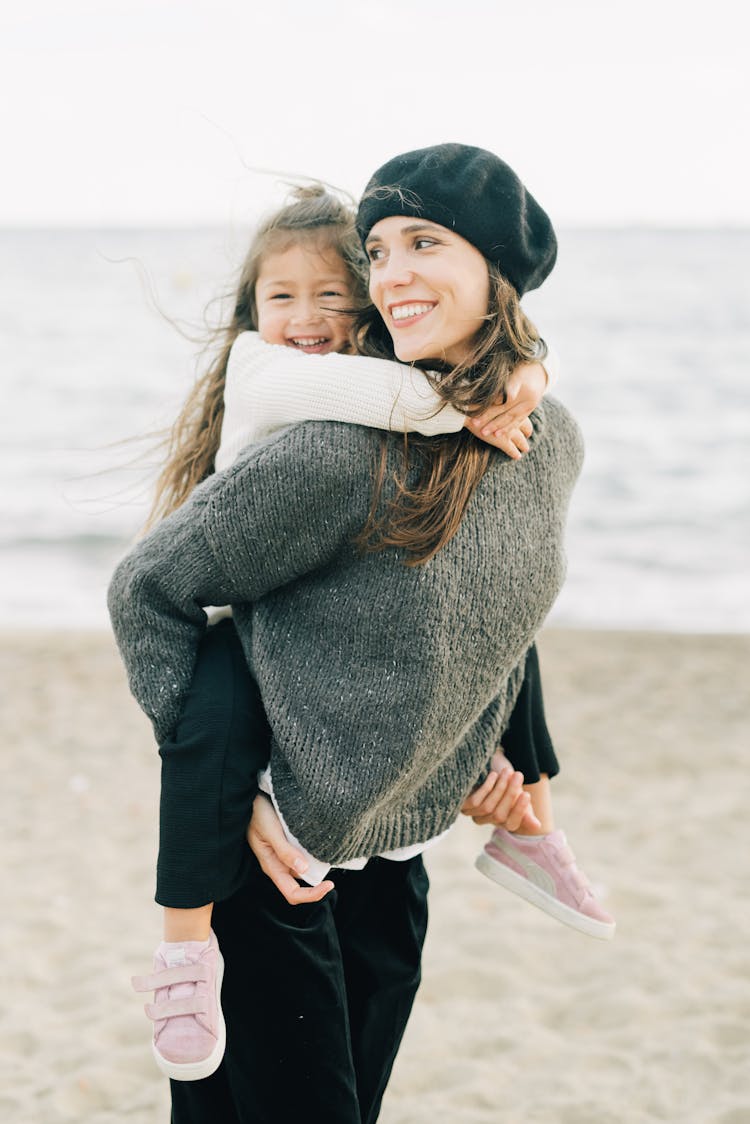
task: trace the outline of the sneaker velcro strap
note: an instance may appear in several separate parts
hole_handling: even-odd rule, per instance
[[[208,1010],[208,1001],[206,996],[195,996],[183,999],[167,1000],[158,1003],[146,1004],[144,1009],[148,1017],[155,1021],[183,1015],[205,1014]]]
[[[133,989],[137,992],[147,992],[181,983],[189,983],[206,982],[209,977],[209,969],[207,965],[199,962],[168,968],[149,975],[132,977],[131,981]]]
[[[561,843],[559,847],[556,848],[555,853],[563,865],[568,866],[577,860],[567,843]]]

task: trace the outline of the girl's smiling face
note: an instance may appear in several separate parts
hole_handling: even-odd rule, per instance
[[[297,242],[282,251],[266,255],[262,262],[255,287],[258,330],[264,342],[292,347],[310,354],[323,354],[342,351],[348,347],[352,317],[341,310],[351,309],[353,298],[351,280],[346,264],[335,250]]]
[[[408,216],[393,216],[381,220],[373,226],[365,243],[370,265],[370,296],[392,337],[396,356],[403,361],[438,360],[455,366],[466,357],[487,313],[489,293],[489,277],[486,261],[481,252],[459,235],[437,224]]]

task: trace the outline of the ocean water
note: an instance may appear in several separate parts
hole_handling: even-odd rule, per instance
[[[557,625],[713,632],[750,632],[750,231],[562,231],[558,267],[540,292],[528,296],[523,304],[561,356],[564,371],[556,392],[576,414],[584,432],[588,455],[569,517],[567,582],[550,618]],[[0,628],[106,627],[105,590],[110,571],[144,519],[158,456],[144,436],[168,426],[199,367],[197,338],[206,319],[220,316],[219,296],[229,290],[248,235],[243,231],[132,231],[0,232],[0,361],[4,408],[0,416]]]

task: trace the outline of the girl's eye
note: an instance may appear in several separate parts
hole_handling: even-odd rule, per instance
[[[346,294],[340,291],[334,290],[328,290],[330,291],[325,291],[320,295],[325,298],[344,298]]]
[[[285,293],[279,293],[272,295],[269,299],[273,301],[285,300],[290,299],[291,294]]]

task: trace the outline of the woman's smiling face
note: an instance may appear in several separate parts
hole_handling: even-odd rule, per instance
[[[393,216],[381,220],[373,226],[366,240],[366,250],[370,263],[370,297],[382,317],[393,340],[395,354],[401,361],[439,360],[455,366],[467,356],[487,313],[489,292],[489,279],[486,261],[481,252],[459,235],[435,223],[407,216]]]

